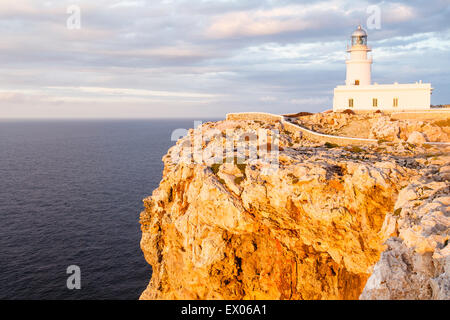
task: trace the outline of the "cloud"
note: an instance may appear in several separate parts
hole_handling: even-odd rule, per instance
[[[118,1],[120,2],[113,3],[113,4],[108,7],[110,8],[115,8],[134,7],[145,7],[145,1]]]
[[[417,10],[409,5],[400,3],[390,3],[384,4],[383,2],[383,17],[384,23],[397,23],[401,22],[410,21],[418,17],[418,13]]]
[[[180,92],[160,91],[144,90],[125,88],[115,88],[93,87],[46,87],[49,89],[76,92],[95,94],[109,95],[117,97],[120,96],[129,96],[158,97],[163,97],[186,98],[213,98],[218,97],[218,95],[212,94],[189,92]]]
[[[272,96],[263,96],[265,97],[261,97],[259,100],[259,101],[264,102],[273,102],[277,101],[277,98]]]
[[[330,102],[330,98],[324,97],[319,97],[315,98],[310,98],[296,99],[292,99],[288,102],[295,105],[316,105],[325,104]]]
[[[368,5],[379,5],[381,12],[381,30],[368,30],[374,58],[373,77],[376,82],[413,82],[421,79],[434,84],[433,103],[448,103],[450,81],[448,56],[450,52],[450,10],[446,1],[377,1],[324,0],[320,1],[270,0],[176,0],[170,1],[119,0],[75,1],[81,8],[82,29],[69,31],[66,26],[67,6],[74,4],[72,0],[16,1],[0,3],[0,26],[3,32],[0,47],[0,117],[29,116],[74,115],[123,117],[129,114],[136,116],[187,116],[202,114],[221,116],[230,111],[260,110],[284,113],[300,111],[319,111],[331,107],[333,87],[345,80],[345,47],[352,31],[358,23],[365,23]],[[98,110],[94,112],[84,105],[95,105]]]
[[[315,26],[314,24],[308,21],[303,21],[300,17],[296,17],[290,12],[285,16],[274,16],[274,12],[262,11],[257,11],[255,12],[242,12],[226,14],[215,19],[212,24],[208,29],[206,33],[208,37],[215,38],[222,38],[242,36],[251,36],[272,35],[284,32],[289,32],[309,29]]]
[[[356,10],[347,8],[344,1],[330,0],[328,1],[319,1],[310,3],[296,4],[290,4],[272,7],[249,9],[242,11],[227,13],[215,16],[206,31],[207,36],[213,38],[231,38],[264,36],[305,31],[307,32],[316,31],[322,29],[331,22],[337,22],[338,16],[341,20]],[[331,20],[322,19],[326,17]]]

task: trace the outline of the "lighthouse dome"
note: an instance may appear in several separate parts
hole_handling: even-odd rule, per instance
[[[365,30],[363,29],[362,28],[360,24],[355,31],[353,33],[351,39],[352,37],[352,46],[359,45],[367,45],[367,34]]]
[[[352,36],[366,36],[367,38],[367,34],[365,30],[363,29],[362,28],[360,24],[354,32],[353,32]]]

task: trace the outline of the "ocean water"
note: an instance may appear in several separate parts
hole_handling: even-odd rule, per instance
[[[137,299],[151,278],[151,268],[145,261],[139,246],[140,237],[139,214],[142,209],[142,199],[147,196],[157,187],[161,179],[163,166],[161,159],[171,145],[171,132],[178,128],[193,128],[194,120],[91,121],[0,121],[0,299]],[[66,284],[67,277],[66,270],[69,265],[78,265],[81,270],[81,290],[68,290]]]

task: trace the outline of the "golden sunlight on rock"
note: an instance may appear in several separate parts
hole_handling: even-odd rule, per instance
[[[268,164],[247,161],[221,164],[208,159],[204,163],[192,164],[176,161],[187,141],[193,141],[196,129],[172,147],[164,158],[165,167],[162,181],[151,197],[144,200],[145,210],[141,215],[142,234],[141,247],[153,270],[152,279],[140,299],[360,299],[416,299],[450,299],[448,270],[449,186],[448,148],[424,145],[415,132],[426,135],[428,139],[443,139],[446,133],[427,125],[416,125],[409,131],[400,120],[393,134],[377,129],[376,133],[394,139],[373,145],[344,147],[310,141],[285,131],[281,122],[243,121],[222,121],[203,125],[201,131],[218,130],[224,134],[214,136],[203,145],[203,149],[221,147],[226,129],[228,134],[241,135],[246,131],[265,127],[280,132],[279,169],[267,174]],[[328,124],[327,115],[314,115],[300,120],[314,128]],[[383,128],[386,119],[379,115],[360,116],[362,122],[373,123],[374,128]],[[333,130],[342,130],[340,123],[352,116],[339,114],[332,126]],[[416,136],[417,144],[406,143],[408,132]],[[367,135],[374,134],[369,125]]]

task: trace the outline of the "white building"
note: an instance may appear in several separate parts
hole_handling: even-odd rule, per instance
[[[422,81],[411,84],[383,84],[371,83],[371,73],[372,59],[368,54],[371,50],[367,43],[367,33],[359,26],[352,35],[351,40],[351,44],[346,51],[350,53],[349,59],[346,62],[347,67],[346,84],[337,86],[334,91],[333,111],[341,111],[347,109],[371,111],[383,110],[392,111],[417,110],[425,110],[430,109],[432,88],[430,83],[422,83]]]

